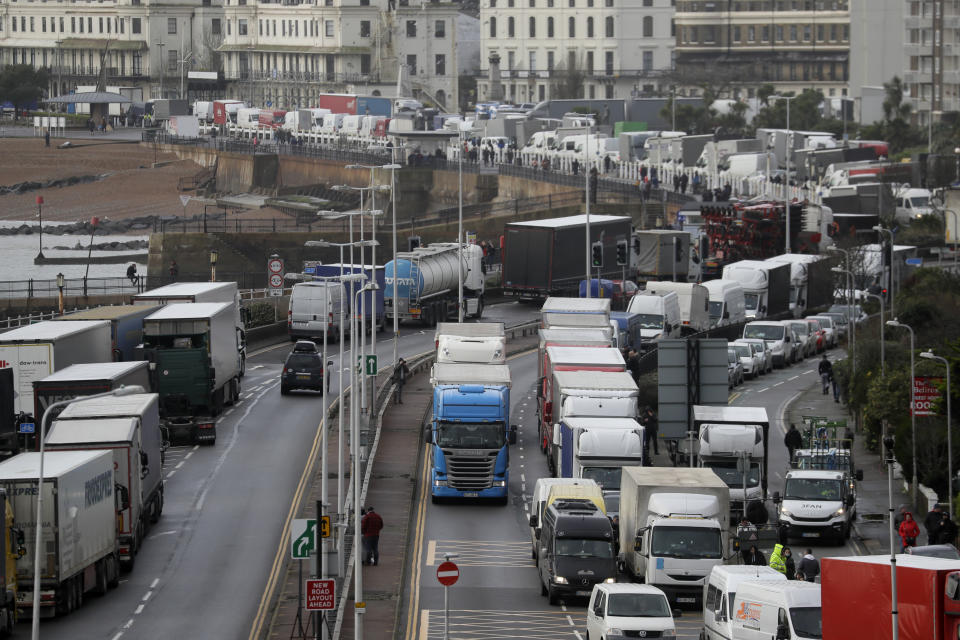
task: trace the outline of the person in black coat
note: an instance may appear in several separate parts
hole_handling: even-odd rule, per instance
[[[766,559],[763,553],[755,545],[751,545],[749,549],[742,552],[743,564],[754,566],[766,566]]]
[[[956,544],[956,540],[958,533],[958,528],[955,522],[950,519],[949,513],[944,512],[940,523],[937,535],[937,544]]]
[[[936,544],[935,540],[938,540],[943,512],[939,504],[935,504],[925,517],[923,523],[929,544]]]
[[[795,424],[791,424],[789,429],[785,436],[784,441],[785,446],[788,448],[789,456],[789,460],[792,464],[795,458],[795,451],[802,447],[802,437]]]
[[[783,547],[781,554],[785,564],[785,575],[788,580],[796,580],[796,567],[794,559],[792,557],[792,552],[789,547]]]

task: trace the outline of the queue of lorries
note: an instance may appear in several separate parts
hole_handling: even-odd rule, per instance
[[[168,442],[179,437],[210,444],[216,440],[216,421],[224,406],[238,401],[245,360],[245,330],[236,283],[176,283],[133,296],[131,304],[92,309],[0,333],[0,404],[3,408],[0,489],[5,512],[3,571],[7,586],[0,610],[0,629],[9,629],[16,618],[16,609],[29,610],[37,597],[43,616],[66,615],[80,606],[89,593],[101,595],[119,584],[121,570],[132,570],[150,526],[160,518],[164,503],[163,463]],[[40,594],[33,591],[37,499],[43,494]],[[44,442],[43,479],[39,478],[41,436]],[[82,399],[111,392],[115,395]]]

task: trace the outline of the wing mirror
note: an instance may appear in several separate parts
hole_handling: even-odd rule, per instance
[[[855,479],[858,481],[863,481],[864,475],[862,470],[859,469],[855,471]]]
[[[852,507],[855,503],[855,496],[851,494],[849,494],[845,497],[844,502],[847,507]]]
[[[783,500],[779,491],[775,491],[772,496],[772,500],[774,504],[778,504]]]
[[[517,429],[518,429],[517,425],[511,425],[509,433],[509,444],[517,444]]]

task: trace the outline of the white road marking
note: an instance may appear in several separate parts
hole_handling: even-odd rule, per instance
[[[567,608],[565,604],[561,604],[561,608],[565,613],[567,610]]]
[[[117,640],[123,636],[123,632],[119,632],[110,640]]]
[[[199,444],[195,444],[192,449],[192,451],[195,451],[199,449]]]
[[[757,390],[757,393],[761,393],[766,391],[770,388],[768,387],[767,387]]]
[[[133,617],[125,623],[123,627],[124,629],[128,629],[132,626],[134,622],[134,621]]]
[[[149,591],[143,596],[142,601],[145,602],[151,597],[153,592],[152,591]]]
[[[571,627],[575,627],[574,621],[570,615],[567,615],[567,619],[569,624]]]
[[[266,365],[259,364],[248,368],[251,371],[259,369],[264,367]]]
[[[186,461],[181,461],[175,466],[175,470],[181,468],[185,462]]]
[[[170,479],[176,472],[176,470],[173,470],[167,474],[166,479]]]
[[[134,612],[135,615],[140,614],[146,606],[143,604],[139,604],[141,605],[138,605]]]
[[[157,578],[153,580],[150,586],[151,589],[153,589],[157,586],[159,582],[159,578]]]
[[[785,381],[781,381],[781,382],[776,383],[773,385],[774,387],[779,386],[785,383]]]
[[[521,481],[525,483],[525,476],[522,472],[521,475]]]
[[[193,451],[189,451],[184,457],[184,460],[186,460],[190,458],[193,454]]]
[[[171,531],[166,531],[154,534],[148,537],[151,539],[162,536],[175,534],[179,531],[175,530],[169,530]],[[154,585],[151,585],[152,589]],[[153,582],[157,582],[156,580]]]
[[[798,375],[788,378],[788,381],[792,381],[798,379],[799,377],[799,375]]]
[[[577,639],[578,640],[583,640],[580,634],[577,630],[573,630],[575,631],[573,632]]]

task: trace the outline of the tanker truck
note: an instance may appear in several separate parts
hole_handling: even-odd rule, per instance
[[[400,252],[395,259],[385,264],[385,281],[384,302],[387,317],[392,319],[396,313],[398,320],[418,320],[426,326],[434,326],[438,322],[457,319],[458,280],[462,273],[463,283],[464,315],[480,318],[483,311],[483,297],[485,278],[482,267],[483,251],[479,246],[463,244],[461,261],[457,243],[434,243],[408,252]]]

